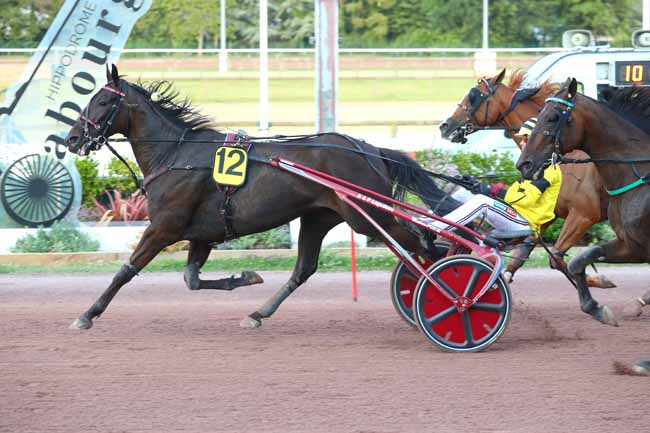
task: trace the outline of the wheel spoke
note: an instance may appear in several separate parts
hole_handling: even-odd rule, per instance
[[[23,195],[16,195],[15,198],[10,201],[8,201],[8,204],[14,209],[16,209],[18,205],[30,200],[29,196],[25,194],[21,194]]]
[[[498,304],[482,303],[479,302],[474,304],[469,308],[474,309],[485,311],[501,312],[502,311],[504,306],[503,303]]]
[[[419,279],[409,271],[410,272],[405,272],[402,276],[401,274],[401,278],[406,278],[413,281],[418,281]]]
[[[45,212],[47,219],[48,219],[52,217],[56,217],[59,211],[58,207],[57,209],[56,203],[50,200],[45,200],[44,202],[44,206]]]
[[[446,282],[440,278],[434,278],[435,281],[453,298],[457,298],[459,295],[452,288],[448,286]]]
[[[434,325],[443,320],[449,317],[456,312],[457,312],[456,306],[452,306],[438,313],[431,317],[427,318],[425,318],[425,323],[430,326]]]
[[[8,181],[13,181],[21,184],[28,185],[29,185],[29,178],[25,177],[18,173],[14,171],[13,171],[8,174],[8,175],[6,179]]]
[[[481,274],[481,270],[479,267],[475,266],[476,267],[473,267],[472,273],[468,282],[464,290],[463,295],[465,297],[469,297],[474,289],[476,283],[480,274]]]
[[[473,346],[475,342],[473,336],[471,326],[471,319],[467,310],[462,313],[461,319],[466,340],[465,346]]]
[[[36,172],[35,169],[35,162],[31,158],[26,160],[26,172],[29,173],[29,178],[33,177]]]
[[[23,200],[22,200],[18,206],[14,206],[13,208],[16,213],[19,214],[23,215],[28,214],[27,210],[31,208],[33,203],[31,199],[28,197]]]
[[[59,164],[50,158],[47,158],[46,164],[45,165],[40,173],[42,177],[46,178],[46,179],[50,177],[52,173],[60,167]]]

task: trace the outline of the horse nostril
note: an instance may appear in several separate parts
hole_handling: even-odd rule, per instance
[[[440,131],[444,133],[448,128],[449,126],[447,122],[443,122],[439,127]]]

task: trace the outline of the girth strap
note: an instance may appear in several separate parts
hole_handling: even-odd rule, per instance
[[[235,186],[217,184],[217,188],[223,193],[224,197],[219,210],[219,213],[223,221],[225,228],[225,241],[228,241],[237,238],[238,236],[233,226],[233,217],[231,199],[239,187]],[[239,147],[243,148],[248,152],[253,143],[244,137],[238,134],[228,133],[223,145],[227,147]]]

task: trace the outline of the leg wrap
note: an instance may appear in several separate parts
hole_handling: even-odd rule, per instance
[[[129,282],[132,278],[138,274],[137,268],[133,265],[129,263],[122,266],[118,273],[114,276],[112,284],[116,284],[121,286]]]

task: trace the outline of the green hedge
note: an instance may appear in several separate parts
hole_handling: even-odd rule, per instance
[[[99,250],[99,242],[91,238],[86,234],[78,230],[75,226],[68,222],[62,221],[54,223],[50,229],[39,228],[35,235],[27,235],[17,240],[16,244],[11,248],[11,252],[16,253],[37,253],[60,252],[91,252]]]
[[[99,176],[98,162],[90,157],[76,159],[75,164],[80,175],[82,186],[82,206],[89,207],[93,207],[93,197],[99,201],[105,201],[104,192],[108,190],[119,190],[125,198],[127,197],[138,189],[128,170],[120,160],[113,156],[108,165],[108,176]],[[134,170],[138,178],[142,179],[142,173],[135,161],[126,158],[127,161]]]

